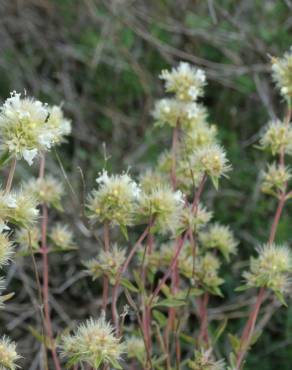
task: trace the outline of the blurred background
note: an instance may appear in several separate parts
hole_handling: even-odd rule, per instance
[[[50,155],[47,166],[49,171],[64,180],[67,196],[64,200],[64,215],[51,214],[51,222],[60,218],[66,221],[74,231],[79,250],[63,255],[51,255],[51,303],[55,329],[59,331],[90,315],[97,316],[100,287],[83,274],[82,261],[96,255],[96,241],[82,222],[82,206],[85,194],[94,186],[94,180],[106,161],[109,169],[119,172],[130,167],[134,175],[154,163],[161,150],[170,146],[170,136],[163,130],[154,127],[151,115],[155,100],[163,96],[162,84],[158,77],[161,69],[176,65],[181,59],[205,69],[208,80],[204,104],[209,108],[210,120],[218,125],[220,137],[234,168],[229,180],[224,180],[217,194],[210,186],[204,202],[215,210],[216,219],[231,226],[240,242],[239,252],[232,265],[225,273],[227,281],[223,289],[227,300],[211,301],[210,317],[215,320],[230,319],[228,330],[233,332],[241,327],[241,321],[234,320],[245,315],[250,296],[246,295],[234,307],[234,287],[239,285],[241,271],[258,242],[265,241],[276,203],[259,192],[259,175],[267,160],[266,155],[255,148],[259,135],[268,119],[282,117],[285,107],[273,86],[270,74],[269,55],[280,56],[292,45],[292,0],[105,0],[0,0],[0,97],[2,101],[14,90],[27,93],[51,104],[62,103],[67,116],[72,120],[73,133],[66,143]],[[37,293],[29,257],[21,258],[7,270],[9,287],[16,295],[1,313],[1,333],[7,333],[19,343],[19,350],[25,358],[22,362],[24,369],[40,369],[40,347],[35,330],[39,324],[35,308]],[[264,310],[260,323],[266,330],[255,346],[245,369],[252,370],[257,363],[264,370],[279,368],[291,370],[292,354],[292,308],[281,308],[277,302],[272,302]],[[291,241],[291,208],[288,204],[279,226],[278,241]],[[28,178],[38,170],[23,163],[17,173],[19,179]],[[228,353],[229,345],[226,339],[218,348],[223,356]]]

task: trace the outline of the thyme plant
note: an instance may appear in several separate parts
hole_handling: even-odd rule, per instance
[[[278,245],[275,240],[284,205],[292,198],[291,172],[285,160],[292,154],[291,102],[292,98],[292,51],[288,51],[282,58],[272,58],[272,77],[288,107],[285,117],[268,123],[260,139],[258,148],[269,152],[273,159],[262,175],[261,191],[265,194],[276,198],[278,203],[265,244],[256,246],[248,268],[242,272],[242,281],[238,283],[237,293],[251,289],[255,296],[245,323],[239,333],[229,333],[230,351],[226,356],[218,356],[217,343],[226,333],[226,323],[215,332],[210,328],[209,307],[224,298],[221,287],[225,282],[222,266],[226,269],[236,260],[239,241],[228,225],[222,225],[216,221],[216,213],[204,206],[204,192],[209,185],[220,191],[222,178],[232,176],[232,166],[218,136],[219,127],[209,123],[207,108],[203,105],[204,90],[208,87],[204,71],[183,61],[170,70],[163,70],[159,77],[164,82],[166,96],[156,103],[153,112],[154,124],[166,133],[171,132],[171,147],[162,152],[153,168],[149,168],[135,178],[129,170],[119,174],[111,174],[106,168],[97,170],[96,186],[87,196],[85,213],[91,228],[101,236],[104,248],[96,249],[96,256],[83,262],[85,271],[98,284],[101,279],[102,295],[94,317],[85,318],[73,331],[55,332],[50,311],[49,288],[50,284],[49,252],[65,252],[76,248],[74,234],[66,224],[49,222],[51,212],[62,212],[62,198],[65,194],[64,185],[45,170],[45,156],[55,146],[61,144],[70,132],[70,121],[65,118],[60,107],[48,105],[29,97],[13,92],[1,108],[0,123],[2,164],[11,163],[6,184],[0,192],[0,269],[12,261],[16,248],[20,254],[30,255],[39,290],[44,350],[44,369],[156,369],[237,370],[244,369],[247,356],[258,336],[257,323],[262,307],[273,295],[286,307],[285,297],[291,290],[292,254],[289,246],[285,244]],[[0,342],[0,369],[15,370],[21,361],[21,354],[17,353],[16,344],[3,333]],[[39,160],[39,176],[30,180],[15,191],[13,182],[16,166],[19,160],[24,160],[30,165]],[[4,294],[4,281],[0,279],[0,308],[12,297],[11,293]],[[42,271],[39,277],[35,257],[39,253],[42,258]]]

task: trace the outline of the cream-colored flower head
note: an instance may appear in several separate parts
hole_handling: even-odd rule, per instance
[[[9,239],[7,234],[4,233],[0,233],[0,267],[7,264],[11,258],[13,254],[14,251],[13,244]]]
[[[272,75],[275,82],[279,89],[282,96],[288,99],[292,99],[292,46],[289,51],[285,53],[282,58],[278,58],[272,57]]]
[[[266,130],[261,139],[260,144],[262,148],[270,150],[273,155],[279,154],[283,149],[286,154],[292,155],[292,129],[291,125],[287,125],[283,122],[276,120],[277,121],[272,121],[268,123]]]
[[[68,225],[63,224],[59,223],[56,223],[52,228],[49,234],[49,237],[54,246],[64,250],[74,249],[76,246],[74,242],[74,238],[73,233],[69,228]]]
[[[60,143],[64,141],[64,136],[70,135],[71,131],[71,121],[65,118],[62,110],[60,106],[53,106],[48,108],[49,114],[48,120],[47,121],[47,125],[53,136],[52,138],[52,142],[54,145]]]
[[[261,188],[262,192],[278,197],[282,192],[285,188],[287,182],[291,179],[292,175],[290,169],[287,167],[282,165],[278,165],[274,163],[270,165],[269,164],[267,171],[263,173],[263,178]]]
[[[172,68],[171,71],[165,70],[161,72],[160,78],[165,81],[165,88],[167,92],[175,93],[177,99],[183,101],[194,101],[198,99],[198,97],[202,96],[204,91],[204,87],[206,84],[206,78],[205,74],[203,70],[190,65],[189,63],[184,62],[180,62],[177,68]]]
[[[125,173],[121,175],[108,175],[107,171],[104,170],[96,180],[99,185],[98,190],[93,190],[89,197],[88,203],[89,217],[95,221],[103,222],[107,221],[114,225],[118,225],[124,227],[133,224],[133,216],[136,206],[137,199],[139,199],[141,190],[138,184],[134,181],[133,181],[129,175]]]
[[[218,249],[223,255],[228,262],[230,258],[230,254],[235,254],[237,249],[236,248],[238,244],[232,232],[228,226],[224,226],[217,223],[215,223],[208,228],[208,230],[199,233],[199,239],[203,247],[207,249]]]
[[[22,228],[16,231],[15,240],[23,250],[30,250],[31,247],[34,250],[38,250],[39,246],[39,241],[40,243],[41,237],[39,227],[35,226],[33,226],[28,229]]]
[[[206,123],[202,123],[188,130],[187,129],[184,140],[185,144],[185,148],[188,154],[192,154],[193,152],[199,148],[210,145],[216,143],[217,127],[214,125],[209,125]]]
[[[14,370],[18,369],[17,362],[20,358],[16,351],[16,344],[13,342],[8,338],[4,336],[0,340],[0,370]]]
[[[182,102],[175,99],[170,99],[166,98],[160,100],[156,102],[153,114],[157,126],[161,126],[168,125],[171,127],[175,127],[179,123],[180,126],[185,129],[189,129],[197,126],[202,123],[206,121],[207,115],[206,109],[201,105],[194,102]]]
[[[95,369],[99,369],[101,365],[109,365],[114,368],[118,369],[122,369],[119,363],[121,356],[124,351],[124,345],[121,343],[119,338],[115,335],[113,327],[104,320],[106,319],[102,316],[99,320],[90,319],[80,325],[74,333],[63,337],[61,347],[62,353],[62,357],[66,358],[71,366],[80,363],[87,363]]]
[[[220,146],[216,144],[212,144],[207,146],[204,146],[195,151],[193,155],[193,163],[196,163],[197,168],[204,173],[205,173],[214,179],[218,179],[222,176],[226,176],[227,173],[231,170],[231,166],[226,156],[224,149]]]
[[[52,141],[52,137],[51,133],[47,128],[46,121],[48,117],[48,110],[46,105],[35,99],[26,97],[22,98],[20,93],[12,92],[11,97],[6,100],[1,109],[0,116],[1,145],[4,150],[8,150],[11,154],[19,159],[23,158],[30,164],[32,164],[33,160],[40,150],[47,150],[51,147]]]
[[[98,278],[103,275],[106,275],[109,279],[113,285],[116,281],[117,274],[121,267],[125,261],[126,257],[126,250],[119,248],[115,243],[109,251],[100,250],[99,254],[98,254],[97,258],[89,260],[85,265],[87,269],[87,273],[92,276],[93,280]]]
[[[192,206],[185,207],[182,212],[181,215],[179,229],[181,231],[185,231],[189,229],[190,229],[194,232],[199,230],[209,222],[212,217],[212,212],[208,211],[205,207],[200,204],[199,205],[196,213],[195,215],[192,209]]]
[[[258,258],[251,258],[250,267],[250,271],[244,272],[243,275],[246,281],[247,287],[262,287],[269,288],[277,293],[286,293],[290,283],[289,273],[291,275],[292,267],[292,257],[290,249],[286,246],[273,244],[271,245],[266,244],[258,249]]]
[[[0,191],[0,232],[7,230],[9,230],[9,228],[6,224],[10,219],[12,209],[16,207],[16,197],[14,193],[6,193],[5,191],[1,190]]]
[[[37,207],[37,201],[35,197],[31,194],[25,191],[21,190],[17,192],[11,192],[8,197],[9,201],[5,203],[8,205],[8,218],[7,216],[8,221],[16,225],[21,227],[28,228],[32,226],[36,221],[38,217],[39,213]]]
[[[224,281],[223,279],[219,277],[219,273],[220,263],[219,259],[211,253],[206,253],[205,255],[197,256],[195,263],[195,272],[196,278],[203,287],[208,291],[213,294],[217,295],[221,295],[219,287]]]
[[[63,196],[64,190],[62,183],[53,177],[49,175],[42,178],[35,178],[30,180],[25,186],[25,190],[29,193],[33,194],[36,198],[40,204],[46,204],[47,206],[51,206],[57,209],[62,210],[61,201],[61,197]]]
[[[127,356],[129,358],[136,358],[141,362],[139,363],[144,364],[146,357],[146,353],[144,341],[142,338],[136,336],[132,336],[128,338],[127,338],[125,343]]]
[[[142,193],[139,200],[138,213],[147,223],[152,218],[154,225],[153,229],[163,234],[169,232],[175,232],[177,227],[184,202],[183,195],[180,191],[173,191],[170,187],[166,186],[154,186],[151,192],[146,193]]]
[[[177,188],[187,194],[190,192],[193,192],[194,187],[197,187],[200,183],[202,179],[203,175],[202,171],[199,169],[194,161],[195,157],[191,156],[184,155],[183,150],[178,150],[176,168]],[[159,171],[166,175],[170,176],[172,167],[172,154],[168,151],[164,151],[159,157],[157,166]]]
[[[141,188],[142,191],[146,193],[151,191],[153,188],[153,184],[162,186],[166,185],[168,180],[167,176],[161,172],[149,169],[147,169],[141,176],[139,181]]]
[[[193,360],[189,360],[188,363],[188,367],[193,370],[225,370],[226,366],[224,360],[222,360],[216,361],[212,353],[212,348],[211,348],[207,350],[203,349],[198,350],[200,351],[195,351],[195,359]]]

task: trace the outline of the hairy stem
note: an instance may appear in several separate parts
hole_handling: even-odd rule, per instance
[[[120,331],[119,324],[118,314],[117,309],[117,297],[122,275],[126,270],[133,257],[140,246],[141,244],[147,236],[151,229],[152,225],[148,225],[137,241],[132,248],[126,260],[122,266],[117,274],[115,286],[114,286],[112,294],[112,308],[111,306],[112,313],[112,317],[115,327],[118,333]]]
[[[264,298],[265,290],[264,288],[261,288],[257,296],[256,302],[250,314],[242,335],[240,344],[240,348],[237,355],[236,370],[240,370],[242,362],[248,350],[254,331],[256,322],[259,312],[262,303]]]
[[[9,193],[11,189],[14,176],[16,167],[17,160],[16,157],[13,157],[7,180],[4,192],[4,194],[8,194]]]
[[[104,276],[103,279],[103,290],[102,305],[102,309],[105,313],[108,302],[109,288],[109,280],[108,276]],[[107,253],[109,251],[110,245],[109,227],[109,223],[105,221],[104,226],[104,249]]]
[[[43,294],[44,314],[46,333],[50,341],[50,348],[55,367],[56,370],[61,370],[60,362],[57,355],[55,343],[53,335],[52,324],[50,316],[49,297],[49,264],[48,257],[47,234],[48,216],[48,212],[47,205],[43,204],[42,207],[42,213],[41,236],[41,247],[43,264],[43,268],[42,272],[43,276]],[[40,165],[39,177],[41,180],[44,176],[45,162],[45,158],[42,154]]]

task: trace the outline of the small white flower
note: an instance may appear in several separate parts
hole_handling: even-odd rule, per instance
[[[99,184],[107,184],[109,182],[109,178],[108,173],[104,168],[103,171],[99,173],[99,177],[96,178],[96,182]]]
[[[27,149],[23,150],[23,157],[27,163],[31,166],[33,163],[33,159],[37,156],[38,150],[36,149]]]

